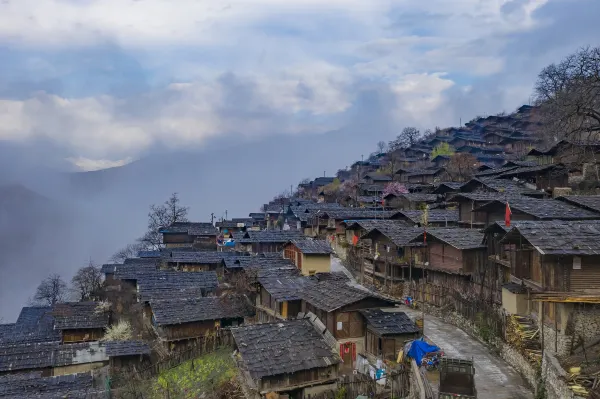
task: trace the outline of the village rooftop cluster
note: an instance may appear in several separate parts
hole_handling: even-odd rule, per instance
[[[120,263],[102,265],[104,283],[95,300],[23,308],[16,323],[0,325],[0,397],[84,397],[107,390],[107,376],[117,392],[131,378],[151,372],[153,364],[209,345],[229,347],[242,379],[247,398],[289,393],[303,397],[336,391],[341,377],[358,374],[375,377],[381,368],[391,376],[407,341],[420,337],[423,331],[403,310],[408,297],[427,310],[437,308],[450,312],[469,302],[507,317],[518,316],[540,331],[532,345],[517,348],[534,363],[541,362],[543,349],[564,357],[597,337],[600,328],[600,267],[600,195],[578,195],[565,187],[585,174],[586,170],[571,167],[566,160],[580,144],[564,140],[547,147],[540,147],[534,106],[522,106],[513,114],[478,118],[459,128],[440,129],[405,146],[394,146],[375,153],[336,174],[302,182],[295,192],[278,197],[247,217],[212,222],[175,222],[160,229],[162,244],[158,250],[144,250]],[[121,325],[131,330],[124,340],[107,332]]]

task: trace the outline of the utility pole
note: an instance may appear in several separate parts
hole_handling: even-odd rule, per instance
[[[326,177],[326,171],[324,171],[324,173],[323,177]]]
[[[227,213],[228,213],[226,209],[225,211],[225,220],[227,220]]]
[[[214,224],[214,213],[211,213],[211,224]]]

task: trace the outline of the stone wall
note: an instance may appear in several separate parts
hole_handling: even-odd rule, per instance
[[[585,340],[597,337],[600,330],[600,305],[586,304],[580,304],[574,311],[572,325],[575,332],[576,336],[581,336]]]
[[[568,387],[565,381],[566,381],[567,373],[563,370],[558,361],[549,351],[545,351],[542,363],[542,378],[546,391],[545,399],[569,399],[578,398]]]
[[[567,355],[570,353],[571,347],[572,336],[567,336],[560,332],[557,333],[555,329],[548,325],[544,325],[543,333],[544,341],[544,345],[545,349],[554,352],[559,355]]]

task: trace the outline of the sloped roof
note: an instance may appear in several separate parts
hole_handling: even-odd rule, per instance
[[[242,238],[238,240],[241,244],[254,243],[284,243],[290,240],[303,238],[304,234],[300,231],[296,230],[264,230],[260,231],[247,231]]]
[[[160,228],[159,232],[163,234],[187,234],[191,236],[206,235],[214,235],[218,232],[211,222],[175,222],[169,226]]]
[[[11,374],[0,377],[0,398],[20,399],[43,398],[47,399],[80,398],[84,398],[95,397],[95,394],[101,392],[94,388],[92,373],[83,373],[55,376],[43,377],[41,372],[32,372],[23,374]]]
[[[301,288],[299,292],[302,299],[319,309],[329,312],[362,300],[368,298],[375,298],[387,301],[376,294],[365,289],[360,289],[353,286],[349,285],[348,281],[332,279],[318,282]],[[390,306],[394,303],[388,301]]]
[[[457,249],[464,250],[481,248],[484,247],[482,243],[484,235],[479,230],[458,228],[430,228],[426,229],[427,241],[432,237],[449,245]],[[421,240],[424,233],[422,232],[417,240]]]
[[[291,240],[290,242],[298,248],[302,253],[307,254],[330,254],[334,252],[331,247],[326,240],[300,239],[302,240]]]
[[[514,226],[501,241],[510,241],[520,235],[542,254],[547,255],[600,255],[600,221],[555,221],[531,221]]]
[[[202,296],[203,290],[212,290],[218,288],[218,279],[215,271],[193,272],[161,271],[146,275],[138,279],[138,291],[140,298],[143,302],[160,299],[167,297],[189,298]]]
[[[294,373],[298,371],[326,367],[340,363],[340,359],[325,340],[321,334],[317,332],[308,319],[295,320],[282,322],[249,325],[231,330],[245,367],[253,379],[259,379],[269,376]]]
[[[423,228],[418,228],[411,226],[400,225],[396,226],[379,226],[369,230],[369,231],[365,234],[360,238],[371,238],[377,231],[386,237],[396,245],[399,246],[408,246],[411,241],[423,231]]]
[[[447,209],[430,209],[428,212],[428,221],[431,223],[453,222],[457,222],[459,217],[457,209],[453,210]],[[395,213],[396,214],[402,214],[416,224],[420,224],[423,211],[421,210],[402,210]]]
[[[506,166],[492,169],[481,172],[475,174],[476,177],[487,177],[499,175],[506,172],[516,169],[520,166]]]
[[[398,195],[398,198],[406,198],[408,201],[413,202],[435,202],[439,199],[438,198],[437,194],[412,193],[407,193],[409,194],[402,194]]]
[[[385,219],[390,217],[393,213],[389,211],[369,210],[358,208],[346,208],[338,210],[328,210],[321,213],[323,218],[327,217],[328,218],[339,220],[352,219],[374,219],[378,218]]]
[[[231,296],[215,297],[193,298],[183,299],[175,298],[168,300],[151,301],[150,304],[156,325],[169,325],[211,320],[217,320],[229,318],[238,318],[253,315],[254,311],[242,296]]]
[[[600,219],[600,213],[594,212],[574,206],[564,202],[551,199],[539,199],[522,196],[508,199],[508,203],[512,211],[517,211],[531,215],[541,220],[550,220],[554,219],[561,220],[572,220],[595,219]],[[501,200],[493,200],[475,209],[475,211],[486,211],[493,208],[506,205],[506,199]]]
[[[367,328],[372,331],[381,336],[397,335],[404,334],[414,334],[419,333],[419,329],[406,313],[402,312],[387,312],[380,309],[364,309],[359,311],[365,318],[367,322]]]
[[[133,340],[131,341],[106,341],[106,354],[110,357],[124,356],[143,355],[148,355],[152,352],[148,343],[143,341],[137,341]]]
[[[588,195],[590,196],[582,195],[570,195],[568,196],[562,196],[557,198],[557,200],[563,201],[572,205],[589,210],[595,212],[600,212],[600,195]]]
[[[546,165],[540,165],[520,167],[504,172],[498,176],[503,177],[510,177],[527,174],[535,173],[552,170],[562,170],[565,174],[568,173],[566,168],[564,166],[555,164],[550,164]]]
[[[4,326],[0,332],[0,343],[28,343],[41,342],[60,341],[60,331],[54,329],[54,319],[52,315],[52,308],[49,306],[34,306],[32,307],[23,307],[16,323],[8,325],[0,325]]]
[[[97,312],[98,302],[71,302],[69,303],[63,303],[54,305],[52,313],[55,320],[55,327],[60,330],[69,329],[91,329],[106,328],[109,323],[109,314],[106,312]]]

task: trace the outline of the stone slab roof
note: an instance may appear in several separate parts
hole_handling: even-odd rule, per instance
[[[242,296],[225,296],[223,297],[212,297],[181,299],[177,298],[169,300],[151,301],[150,304],[154,317],[155,322],[159,325],[169,325],[211,320],[217,320],[229,318],[239,318],[253,315],[253,310]]]
[[[600,213],[600,195],[570,195],[568,196],[563,196],[556,198],[559,200],[581,208]]]
[[[59,376],[43,377],[40,372],[33,372],[29,373],[0,376],[0,398],[23,399],[28,398],[63,399],[63,398],[76,399],[82,399],[91,397],[98,392],[93,386],[93,378],[91,373],[82,373]]]
[[[600,221],[564,221],[554,220],[552,221],[530,221],[516,225],[509,230],[503,241],[514,239],[520,235],[543,255],[572,255],[579,256],[600,255]]]
[[[300,239],[302,240],[293,240],[289,241],[294,245],[304,254],[320,254],[325,255],[333,253],[333,251],[331,247],[326,240]]]
[[[301,231],[293,230],[264,230],[260,231],[247,231],[239,241],[239,242],[243,244],[254,243],[284,243],[290,240],[296,239],[300,239],[304,237],[303,233]]]
[[[522,196],[501,200],[493,200],[475,209],[475,211],[486,211],[495,208],[505,206],[507,201],[512,211],[518,211],[535,217],[541,220],[550,220],[554,219],[561,220],[573,220],[596,219],[600,219],[600,213],[595,212],[580,208],[562,201],[558,201],[553,199],[539,199]]]
[[[483,247],[482,242],[484,235],[479,231],[474,229],[452,228],[429,228],[426,230],[427,242],[432,237],[449,245],[457,249],[464,250],[481,248]],[[420,237],[416,239],[421,240],[424,232],[421,232]]]
[[[52,314],[55,320],[55,328],[60,330],[71,329],[95,329],[106,328],[109,323],[109,314],[106,312],[100,312],[96,311],[98,304],[97,302],[72,302],[68,303],[57,304],[53,306]]]
[[[419,333],[419,329],[413,321],[403,312],[387,312],[380,309],[364,309],[359,311],[365,318],[367,322],[367,328],[372,331],[381,336],[408,334],[414,334]]]
[[[148,343],[143,341],[107,341],[106,344],[106,352],[107,356],[112,357],[124,356],[145,355],[150,355],[151,351],[150,347]]]
[[[243,366],[254,380],[270,376],[294,373],[300,371],[326,367],[340,363],[340,358],[332,349],[320,333],[316,331],[308,319],[300,319],[291,321],[250,325],[232,329],[233,336],[242,358]]]

